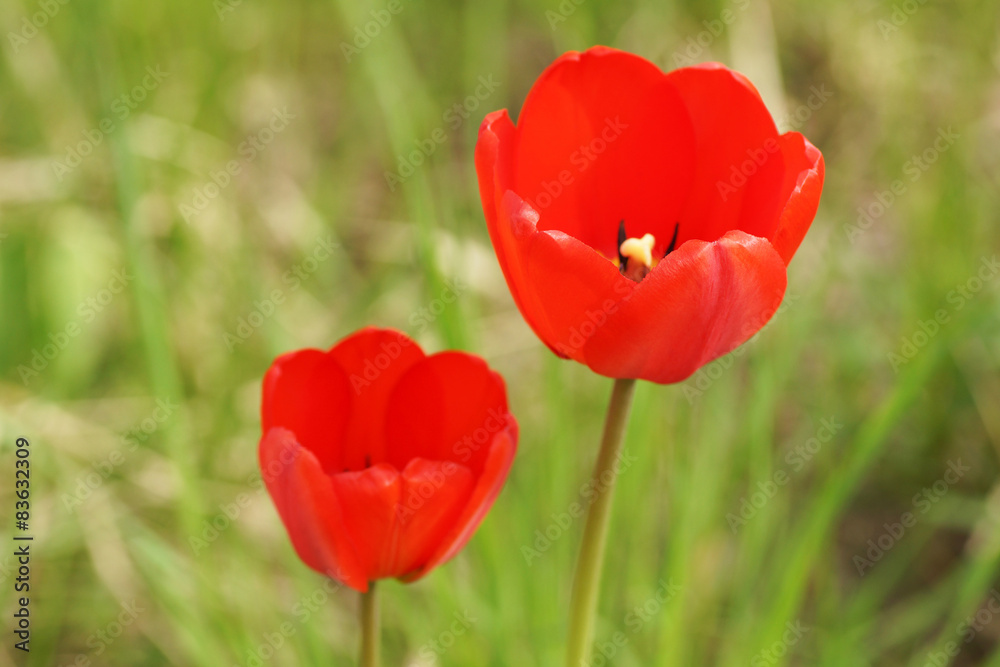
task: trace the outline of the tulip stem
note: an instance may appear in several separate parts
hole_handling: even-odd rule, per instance
[[[600,590],[600,582],[609,529],[614,488],[617,475],[615,465],[621,454],[636,381],[632,379],[617,379],[614,385],[607,413],[601,444],[592,479],[593,488],[598,491],[589,509],[577,562],[572,589],[567,667],[580,667],[588,664],[593,643],[594,628]]]
[[[360,619],[361,625],[361,652],[360,667],[378,667],[380,663],[379,650],[380,631],[379,604],[376,587],[376,582],[372,581],[369,585],[368,593],[361,593]]]

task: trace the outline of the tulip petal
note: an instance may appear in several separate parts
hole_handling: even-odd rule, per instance
[[[453,527],[456,519],[466,506],[474,483],[473,475],[467,468],[454,463],[415,458],[409,461],[402,474],[388,464],[382,463],[361,471],[332,475],[332,484],[340,504],[350,510],[345,513],[344,530],[351,538],[362,568],[369,579],[405,576],[421,567]]]
[[[631,237],[651,233],[658,239],[657,251],[662,255],[688,198],[696,167],[695,136],[689,112],[677,90],[657,66],[638,56],[605,47],[595,47],[583,53],[569,52],[558,59],[536,80],[518,118],[515,165],[511,187],[540,214],[539,230],[562,230],[609,257],[617,256],[617,227],[624,219]]]
[[[421,458],[414,458],[408,463],[402,474],[403,486],[399,504],[396,510],[398,553],[392,569],[393,576],[405,576],[425,566],[434,552],[453,529],[458,519],[467,505],[476,480],[468,468],[450,461],[431,461]]]
[[[512,227],[510,218],[500,207],[505,194],[511,186],[512,156],[515,146],[515,129],[505,109],[488,114],[481,125],[475,158],[481,196],[489,234],[513,299],[532,327],[542,339],[546,339],[541,325],[527,314],[538,312],[538,304],[533,299],[531,294],[524,295],[520,288],[526,281],[522,262],[516,250],[515,231]]]
[[[372,464],[385,461],[385,446],[382,426],[389,396],[399,378],[413,365],[426,357],[419,346],[403,333],[395,330],[366,327],[339,342],[329,353],[348,377],[353,398],[346,430],[339,441],[341,450],[340,469],[361,470]]]
[[[785,180],[782,189],[781,199],[783,206],[777,230],[772,238],[772,243],[787,265],[795,253],[809,228],[817,212],[825,174],[825,167],[822,154],[798,132],[791,132],[782,135],[781,139],[786,168]]]
[[[679,92],[694,124],[698,155],[692,191],[680,220],[681,242],[690,238],[713,242],[730,230],[739,229],[755,236],[770,238],[774,233],[782,202],[780,198],[785,169],[779,136],[773,120],[755,88],[741,75],[717,63],[707,63],[699,66],[677,69],[665,75]]]
[[[298,555],[310,568],[333,578],[356,590],[367,591],[369,578],[362,569],[345,530],[344,509],[334,493],[330,479],[323,471],[316,456],[297,442],[293,433],[280,427],[267,430],[260,443],[258,453],[263,480]]]
[[[462,512],[454,522],[451,530],[443,539],[423,566],[404,579],[408,581],[413,581],[422,577],[438,565],[454,557],[467,543],[483,520],[495,501],[503,486],[511,467],[516,450],[518,431],[517,423],[511,418],[506,428],[494,436],[475,486]]]
[[[265,433],[274,427],[283,427],[294,433],[299,444],[314,453],[327,473],[343,469],[343,455],[341,446],[353,406],[352,394],[348,377],[333,357],[319,350],[307,349],[280,356],[272,365],[265,377],[262,398],[262,425]]]
[[[396,529],[396,509],[401,495],[402,487],[399,473],[392,465],[381,463],[363,470],[346,472],[330,476],[330,483],[339,504],[345,509],[342,520],[342,528],[352,544],[360,566],[369,581],[398,574],[394,569],[399,556],[398,535]]]
[[[523,266],[523,291],[527,300],[535,305],[529,324],[540,323],[539,336],[560,356],[583,362],[583,346],[597,325],[604,321],[606,315],[617,309],[617,303],[632,293],[637,284],[622,275],[613,263],[576,238],[558,231],[535,232],[536,213],[513,192],[507,192],[501,206],[501,215],[511,220],[511,227],[518,231],[513,240],[513,249]]]
[[[490,439],[505,428],[513,418],[509,415],[504,380],[479,357],[459,352],[444,352],[427,357],[413,365],[400,379],[389,400],[386,416],[387,459],[401,469],[412,459],[418,457],[442,461],[452,461],[468,467],[477,478],[482,471]]]
[[[690,241],[663,260],[637,287],[631,296],[620,301],[617,310],[609,316],[606,324],[597,328],[584,347],[584,362],[598,373],[612,377],[644,379],[660,383],[681,382],[701,366],[727,353],[753,336],[770,318],[779,306],[786,287],[785,263],[768,241],[739,231],[732,231],[713,243]]]
[[[516,131],[506,109],[489,113],[481,124],[475,150],[475,161],[481,199],[492,243],[499,251],[501,246],[497,228],[498,222],[498,206],[504,194],[512,185],[513,154]],[[510,271],[505,254],[498,254],[498,258],[505,275]],[[514,293],[515,302],[519,297]]]

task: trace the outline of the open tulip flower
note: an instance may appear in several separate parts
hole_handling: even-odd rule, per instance
[[[778,309],[786,288],[786,268],[816,215],[824,174],[823,155],[797,132],[779,133],[757,90],[744,76],[716,63],[664,72],[644,58],[605,47],[595,47],[582,53],[570,52],[557,59],[533,84],[515,126],[505,109],[487,115],[480,128],[475,157],[480,193],[492,243],[515,303],[532,329],[557,355],[584,363],[595,372],[615,379],[592,484],[610,474],[611,482],[589,507],[572,587],[566,666],[589,664],[614,483],[614,463],[621,451],[636,380],[677,383],[752,337]]]
[[[559,356],[582,362],[601,375],[671,383],[683,380],[705,364],[743,343],[765,324],[779,306],[786,287],[786,268],[815,216],[824,177],[823,155],[797,132],[779,133],[758,92],[745,77],[716,63],[664,72],[643,58],[602,46],[582,53],[570,52],[557,59],[533,85],[515,126],[505,110],[489,113],[481,127],[475,155],[481,197],[491,239],[515,302],[532,329]]]
[[[259,446],[259,460],[266,486],[299,556],[308,566],[364,593],[376,579],[392,577],[413,581],[456,554],[468,541],[492,505],[505,481],[516,450],[517,424],[509,412],[504,381],[479,358],[459,351],[425,356],[416,343],[397,331],[366,328],[344,339],[327,352],[309,348],[277,357],[264,378],[262,408],[263,436]]]

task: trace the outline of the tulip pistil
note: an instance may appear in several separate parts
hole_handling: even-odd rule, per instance
[[[619,225],[618,238],[618,248],[619,270],[621,274],[637,282],[641,281],[654,266],[652,251],[655,244],[655,237],[648,233],[639,238],[631,238],[627,236],[623,219]]]
[[[618,266],[621,274],[637,282],[641,281],[656,265],[660,260],[653,257],[653,249],[656,243],[655,237],[648,233],[639,238],[627,237],[624,220],[621,220],[618,232]],[[669,255],[675,248],[679,231],[679,223],[676,223],[671,240],[663,256]]]

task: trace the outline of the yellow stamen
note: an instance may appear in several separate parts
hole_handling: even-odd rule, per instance
[[[653,267],[653,260],[652,251],[655,244],[655,239],[653,235],[647,233],[641,238],[629,238],[622,242],[619,249],[621,256],[627,258],[631,261],[637,262],[647,269]]]

